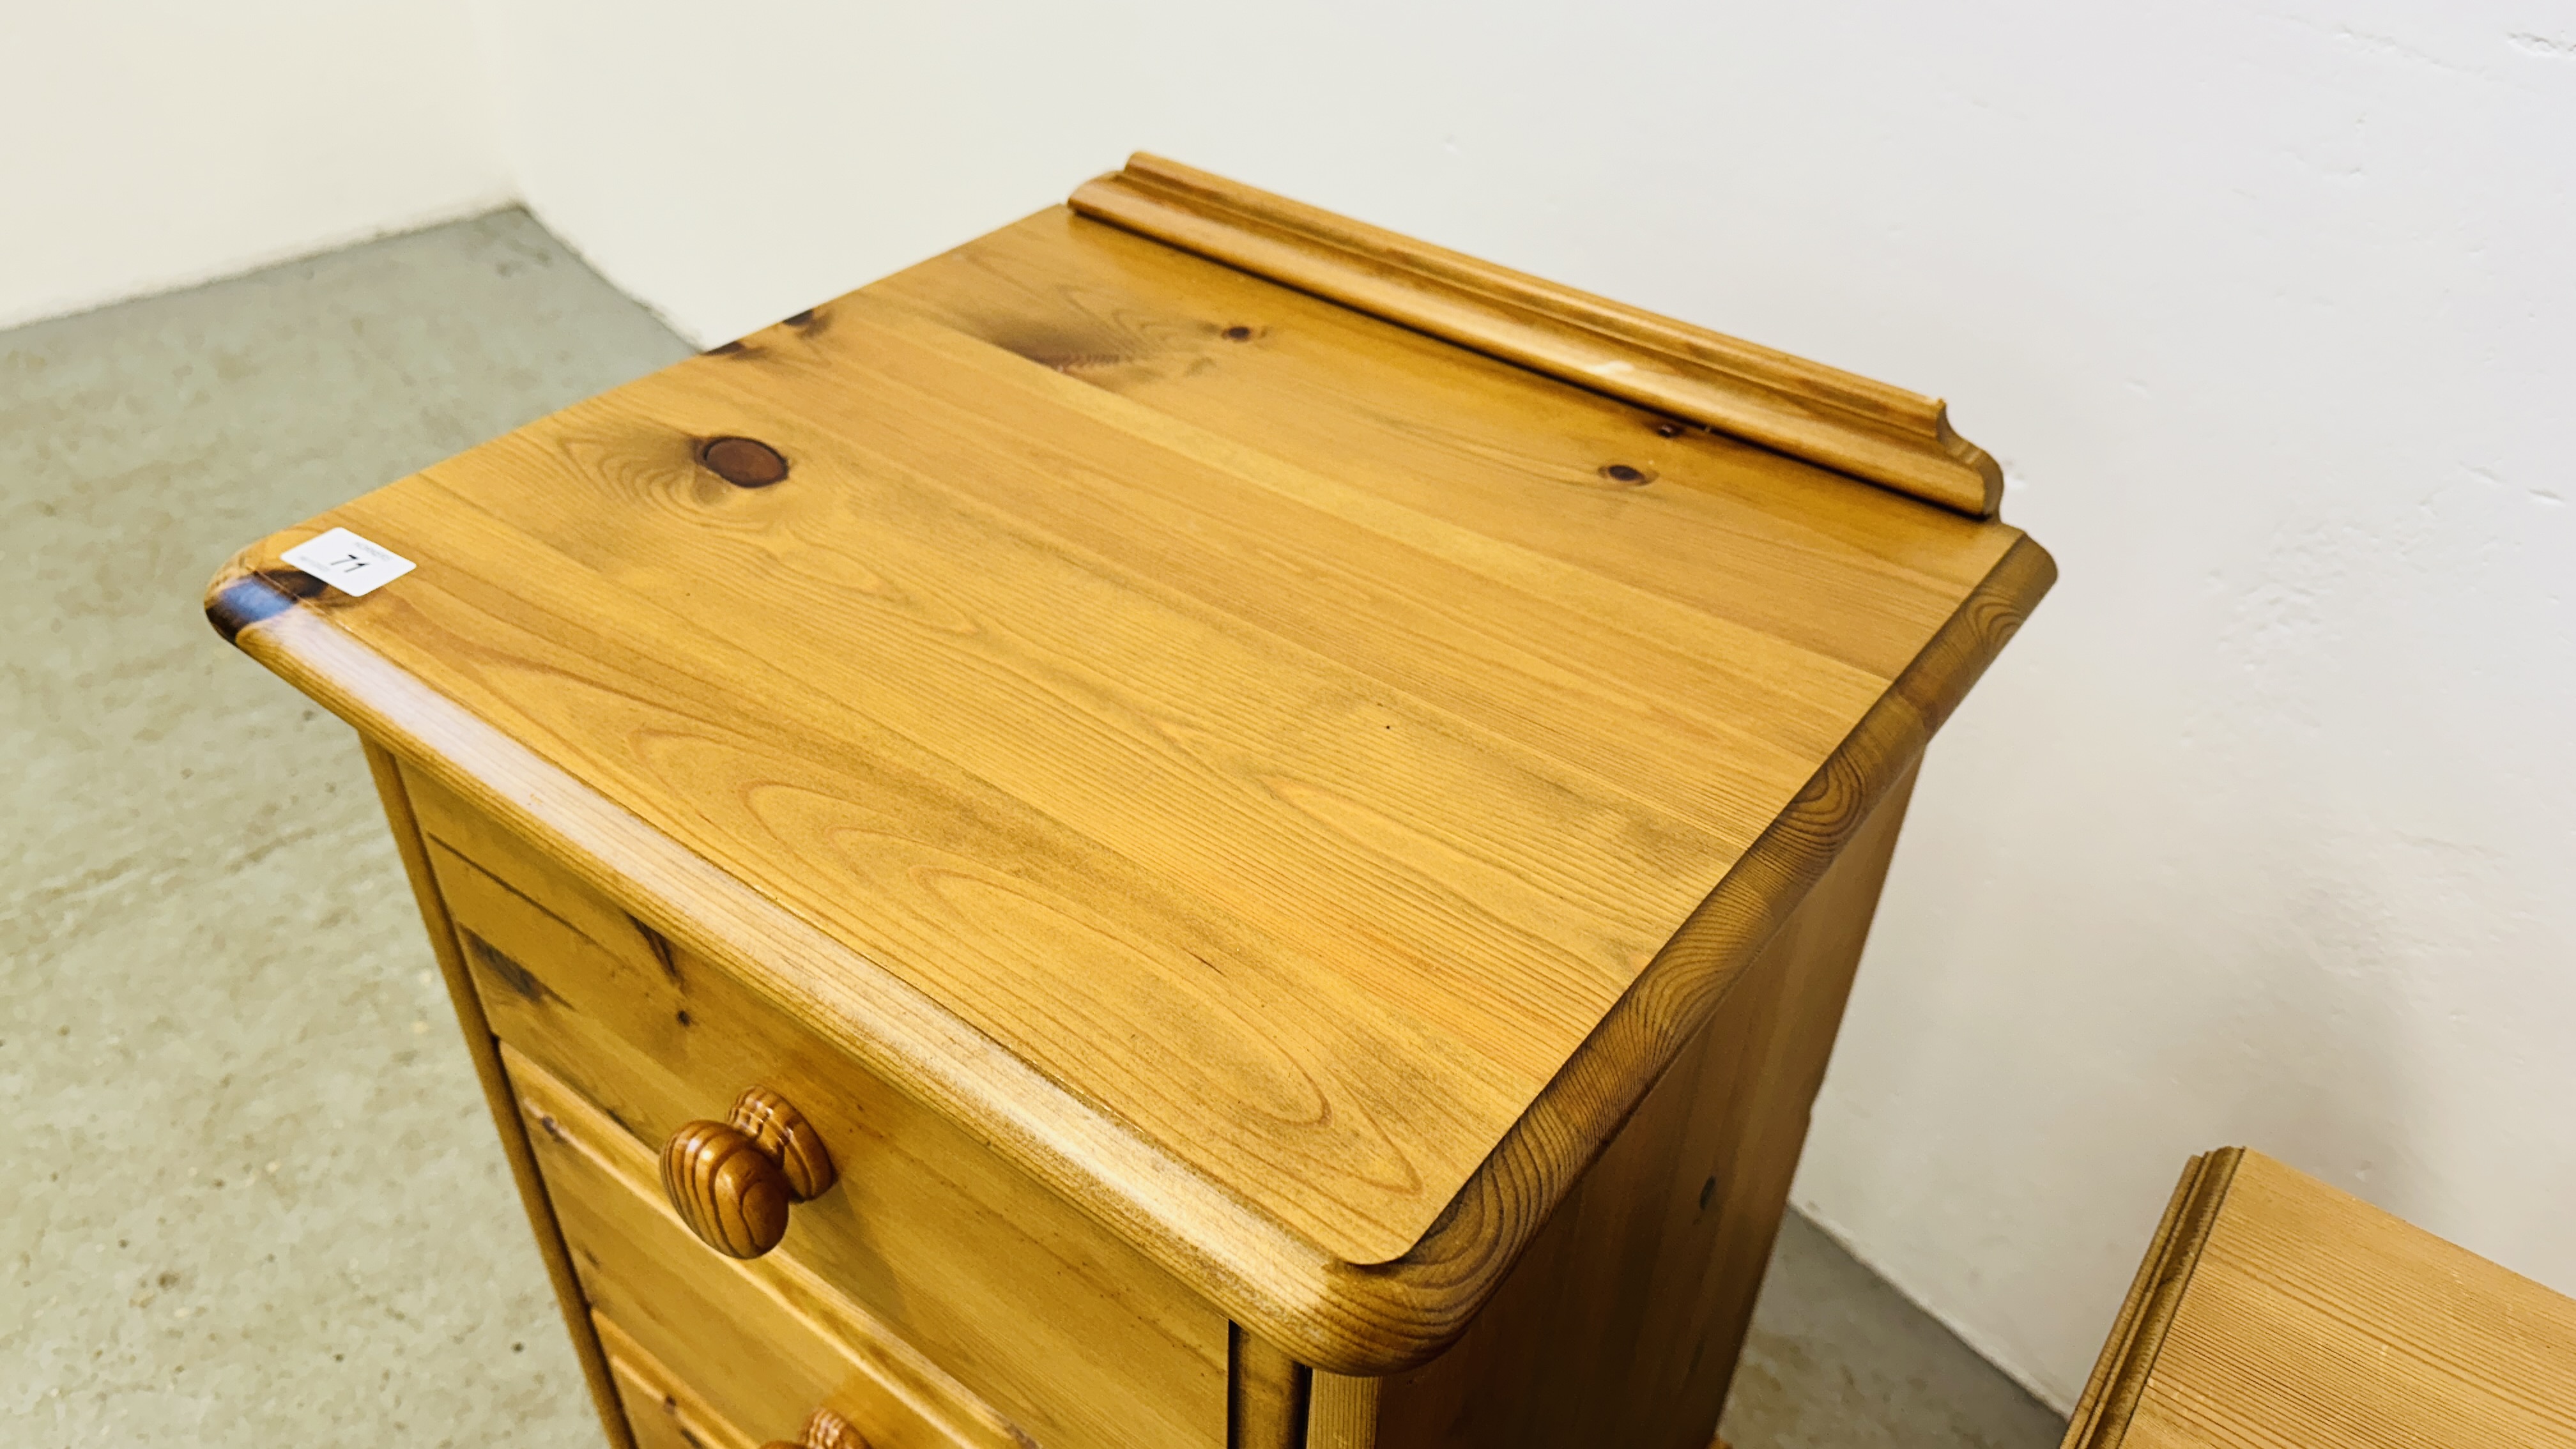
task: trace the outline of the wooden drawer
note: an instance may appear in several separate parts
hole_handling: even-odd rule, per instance
[[[621,1343],[632,1349],[627,1377],[665,1375],[692,1390],[677,1420],[719,1424],[751,1440],[792,1440],[813,1409],[826,1406],[848,1420],[878,1449],[1018,1449],[1025,1441],[1007,1420],[801,1266],[776,1257],[741,1265],[704,1250],[660,1199],[652,1155],[564,1083],[506,1046],[502,1057],[592,1315],[611,1324],[603,1345],[614,1359]]]
[[[617,1395],[637,1449],[756,1449],[756,1441],[725,1419],[699,1394],[603,1315],[592,1314],[592,1323],[598,1333]]]
[[[456,924],[493,1033],[595,1105],[617,1127],[674,1238],[672,1252],[730,1270],[730,1264],[686,1234],[660,1203],[651,1157],[683,1121],[721,1117],[740,1089],[757,1083],[787,1097],[813,1121],[841,1171],[831,1190],[794,1209],[785,1242],[755,1265],[810,1272],[1053,1449],[1210,1449],[1225,1442],[1227,1319],[1139,1253],[948,1122],[892,1089],[723,973],[670,945],[566,870],[417,773],[405,772],[438,885]],[[558,1205],[569,1232],[584,1203]],[[642,1325],[611,1309],[611,1316],[641,1339]]]

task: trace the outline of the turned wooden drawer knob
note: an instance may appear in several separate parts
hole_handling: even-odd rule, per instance
[[[785,1098],[756,1086],[741,1093],[724,1122],[700,1120],[684,1124],[668,1139],[659,1167],[668,1198],[681,1218],[704,1243],[729,1256],[747,1259],[765,1254],[783,1238],[791,1204],[816,1198],[837,1180],[834,1164],[814,1127]]]
[[[819,1408],[813,1412],[795,1441],[770,1441],[762,1449],[869,1449],[869,1442],[844,1419],[829,1409]]]

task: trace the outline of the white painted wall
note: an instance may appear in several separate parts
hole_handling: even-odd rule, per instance
[[[2560,0],[2177,0],[2115,8],[2051,3],[1513,3],[1472,9],[1376,1],[1234,10],[1202,3],[934,6],[508,0],[482,8],[516,163],[542,216],[702,341],[732,336],[1035,208],[1140,146],[1497,259],[1931,392],[2009,467],[2009,513],[2057,552],[2066,580],[1934,754],[1821,1109],[1797,1200],[2061,1407],[2076,1393],[2183,1157],[2225,1142],[2254,1143],[2565,1290],[2576,1282],[2576,618],[2576,13]]]
[[[0,0],[0,327],[205,280],[364,238],[504,205],[513,197],[465,7],[448,0]]]

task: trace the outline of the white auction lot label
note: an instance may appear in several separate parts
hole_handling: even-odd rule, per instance
[[[415,569],[414,563],[344,528],[333,528],[303,543],[284,550],[280,556],[288,564],[352,595],[363,595]]]

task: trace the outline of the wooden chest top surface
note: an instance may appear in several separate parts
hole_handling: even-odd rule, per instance
[[[292,578],[278,551],[343,526],[418,565],[364,598],[305,587],[302,609],[864,962],[881,969],[1169,1160],[1345,1264],[1383,1263],[1411,1250],[1639,978],[2003,564],[2023,535],[1734,440],[1055,208],[817,309],[487,443],[248,549],[231,577]],[[800,1012],[831,1017],[839,986],[817,967],[788,983]],[[1961,652],[1927,688],[1952,700],[2001,639]],[[313,655],[289,674],[373,730]],[[2046,586],[2044,558],[2025,570],[2016,608]]]
[[[2293,1444],[2321,1449],[2576,1445],[2576,1302],[2256,1151],[2224,1149],[2193,1160],[2069,1426],[2065,1449],[2215,1449]]]

